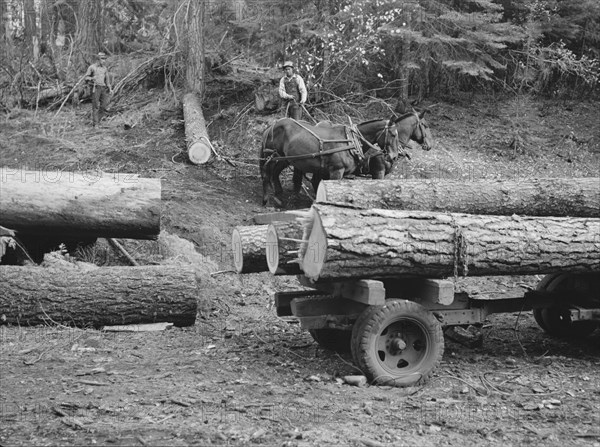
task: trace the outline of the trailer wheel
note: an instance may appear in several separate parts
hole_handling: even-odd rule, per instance
[[[444,349],[444,339],[441,325],[434,315],[418,304],[411,301],[395,299],[386,301],[385,306],[372,306],[364,310],[355,324],[352,332],[351,349],[353,358],[356,364],[373,383],[397,386],[412,386],[425,383],[441,361]]]
[[[598,323],[594,321],[572,321],[570,317],[570,310],[566,307],[555,306],[546,308],[534,309],[533,315],[539,326],[547,333],[553,336],[569,338],[572,337],[584,337],[592,333],[598,327]],[[535,288],[540,291],[557,292],[564,290],[565,294],[570,293],[568,289],[570,274],[558,274],[546,275]]]
[[[352,332],[349,330],[326,328],[320,329],[310,329],[309,332],[313,339],[322,347],[326,349],[342,353],[346,353],[350,352],[350,345]]]

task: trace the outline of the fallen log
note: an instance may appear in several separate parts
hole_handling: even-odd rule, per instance
[[[0,223],[15,230],[18,234],[37,235],[67,236],[71,239],[94,237],[144,239],[156,239],[160,231],[161,201],[161,179],[141,178],[134,174],[114,173],[80,173],[61,171],[27,171],[5,168],[0,171]]]
[[[370,278],[377,279],[415,276],[434,278],[465,276],[547,274],[557,272],[589,272],[600,271],[600,219],[587,218],[494,216],[375,209],[361,210],[316,203],[311,209],[312,216],[305,225],[310,236],[299,252],[303,272],[311,281],[347,278]]]
[[[210,143],[200,102],[195,93],[187,93],[183,99],[183,109],[185,125],[185,131],[189,160],[194,164],[204,164],[210,159],[212,152],[211,144]]]
[[[561,178],[495,181],[483,180],[474,181],[436,180],[371,180],[367,182],[349,181],[322,181],[318,189],[316,203],[346,204],[365,209],[371,208],[440,211],[445,211],[474,214],[547,216],[600,217],[600,178]]]
[[[193,325],[196,319],[198,288],[195,274],[192,268],[179,266],[101,267],[86,269],[65,267],[62,263],[60,267],[16,266],[0,266],[0,276],[2,280],[2,288],[0,292],[0,309],[1,321],[6,324],[24,325],[53,324],[57,323],[81,327],[169,322],[177,326]]]

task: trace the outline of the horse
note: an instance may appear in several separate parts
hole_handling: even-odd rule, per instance
[[[431,131],[423,118],[425,112],[418,113],[413,111],[397,118],[372,120],[361,123],[354,128],[326,123],[320,123],[314,126],[306,122],[286,118],[282,118],[265,130],[260,151],[260,170],[263,186],[263,205],[267,204],[269,188],[274,188],[274,201],[281,206],[280,196],[282,192],[279,176],[283,169],[290,165],[294,166],[294,192],[299,193],[303,172],[313,173],[312,186],[316,192],[321,179],[339,179],[351,174],[370,174],[373,179],[381,179],[391,172],[399,155],[410,158],[404,149],[411,139],[422,145],[423,150],[430,150],[432,145]]]

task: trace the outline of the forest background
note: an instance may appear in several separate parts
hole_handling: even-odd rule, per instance
[[[501,95],[533,94],[556,98],[587,98],[598,93],[600,74],[600,3],[595,0],[419,0],[204,0],[1,0],[0,55],[0,106],[6,111],[17,105],[33,107],[45,99],[38,92],[58,87],[62,95],[72,90],[99,50],[121,58],[112,68],[115,78],[120,81],[139,64],[154,57],[152,77],[145,73],[145,87],[158,85],[176,94],[182,89],[195,91],[204,97],[214,78],[228,76],[234,91],[257,90],[257,81],[237,74],[236,67],[278,67],[287,59],[294,61],[310,87],[311,102],[326,105],[337,100],[356,101],[370,97],[390,98],[417,103],[424,99],[449,100],[465,92],[472,94],[483,92]]]

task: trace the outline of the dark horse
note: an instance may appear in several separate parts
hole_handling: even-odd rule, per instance
[[[287,118],[280,119],[265,131],[260,154],[260,167],[263,186],[263,204],[267,204],[269,188],[274,187],[274,199],[280,206],[282,189],[279,178],[281,171],[290,165],[294,166],[294,191],[299,193],[303,173],[313,173],[312,183],[315,193],[321,179],[339,179],[352,174],[369,174],[375,179],[381,179],[391,171],[400,153],[399,145],[406,146],[411,139],[421,144],[424,150],[430,150],[432,142],[431,133],[423,118],[424,112],[420,114],[413,112],[390,120],[380,119],[364,122],[352,129],[348,126],[320,123],[315,126]]]

